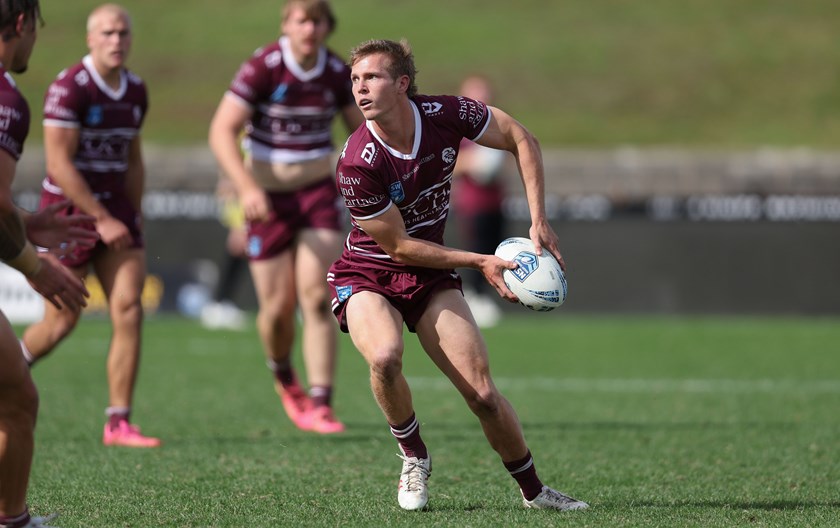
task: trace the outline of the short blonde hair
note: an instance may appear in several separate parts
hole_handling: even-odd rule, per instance
[[[334,31],[337,24],[336,18],[328,0],[287,0],[282,10],[282,21],[285,22],[290,15],[293,7],[301,7],[307,16],[314,18],[324,18],[328,21],[330,34]]]
[[[367,56],[379,53],[386,55],[391,60],[387,69],[390,75],[395,79],[403,75],[408,76],[410,83],[407,92],[408,98],[417,95],[416,75],[417,71],[414,62],[413,52],[407,40],[403,39],[399,42],[389,40],[375,39],[361,43],[351,50],[349,65],[352,66]]]
[[[88,17],[86,27],[89,34],[93,30],[98,18],[105,13],[111,13],[116,14],[125,20],[129,28],[133,27],[131,17],[127,10],[120,5],[113,3],[107,3],[99,6],[92,11]]]

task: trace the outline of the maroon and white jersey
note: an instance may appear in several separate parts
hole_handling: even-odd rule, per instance
[[[14,81],[10,74],[0,64],[0,148],[9,153],[15,160],[19,159],[23,151],[23,145],[29,131],[30,119],[29,107],[25,99],[18,90]]]
[[[445,225],[449,209],[452,175],[462,138],[477,140],[482,136],[490,121],[490,110],[484,103],[463,97],[447,96],[416,96],[410,100],[414,115],[414,143],[411,153],[401,153],[391,148],[378,136],[370,122],[356,130],[347,141],[337,166],[337,185],[353,220],[353,227],[348,236],[341,260],[351,265],[401,271],[408,267],[394,262],[355,221],[375,218],[394,206],[399,208],[409,236],[442,244]]]
[[[226,95],[233,98],[253,111],[243,146],[254,159],[268,162],[295,163],[317,159],[330,155],[334,149],[332,141],[332,120],[341,108],[354,103],[349,69],[344,62],[323,46],[319,52],[316,67],[305,71],[295,60],[287,37],[281,37],[277,42],[257,50],[249,60],[243,63],[232,82]]]
[[[49,87],[45,97],[43,126],[79,128],[79,145],[73,162],[75,167],[83,176],[93,192],[98,193],[121,190],[124,186],[125,174],[128,168],[130,144],[139,133],[148,108],[147,91],[144,83],[139,77],[127,70],[122,71],[120,86],[116,91],[109,87],[97,72],[90,56],[86,56],[80,63],[61,72]],[[61,194],[61,190],[48,174],[42,186],[51,192]]]

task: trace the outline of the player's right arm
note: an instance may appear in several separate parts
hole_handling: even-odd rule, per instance
[[[266,193],[257,182],[245,165],[240,149],[239,142],[240,133],[253,114],[253,110],[233,95],[228,93],[224,96],[217,109],[210,126],[208,139],[209,145],[215,156],[222,170],[232,181],[237,191],[246,219],[250,221],[259,221],[267,219],[270,211],[270,204]]]
[[[96,219],[96,229],[104,243],[110,247],[117,250],[130,247],[132,240],[129,230],[122,222],[112,216],[109,212],[96,198],[82,175],[76,168],[73,162],[79,142],[80,132],[79,127],[69,127],[44,125],[44,147],[47,170],[54,182],[61,188],[63,193],[75,206]]]
[[[501,297],[511,302],[516,302],[517,298],[505,285],[502,275],[506,269],[513,269],[517,267],[516,263],[504,260],[494,255],[487,255],[451,248],[412,236],[407,233],[403,219],[397,207],[392,205],[375,217],[364,219],[355,218],[356,223],[366,233],[396,262],[407,265],[440,269],[449,269],[461,267],[473,268],[481,272],[487,281],[494,287]]]

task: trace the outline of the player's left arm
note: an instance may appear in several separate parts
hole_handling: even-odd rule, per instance
[[[142,201],[145,185],[145,168],[142,153],[141,137],[138,135],[132,139],[129,149],[128,166],[126,173],[126,193],[132,205],[137,213],[142,219]]]
[[[450,269],[460,267],[467,267],[479,270],[502,297],[511,302],[517,302],[517,299],[505,284],[502,276],[503,270],[516,268],[517,264],[492,255],[480,254],[443,246],[432,242],[410,236],[405,229],[405,224],[397,207],[392,206],[381,214],[372,218],[362,220],[356,219],[356,223],[395,261],[405,265],[441,269]]]
[[[530,237],[535,246],[537,254],[541,254],[541,248],[546,247],[557,259],[564,271],[565,264],[559,250],[559,239],[547,219],[545,209],[545,175],[541,149],[537,138],[514,118],[496,107],[490,107],[491,114],[489,123],[485,131],[476,142],[481,145],[511,152],[515,158],[524,187],[531,218]]]

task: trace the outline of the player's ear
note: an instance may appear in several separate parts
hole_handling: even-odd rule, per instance
[[[398,92],[402,94],[407,92],[409,88],[410,84],[410,79],[408,75],[403,75],[398,78],[397,83]]]
[[[21,36],[26,28],[27,19],[27,15],[24,13],[19,13],[15,21],[15,28],[16,36]]]

